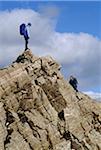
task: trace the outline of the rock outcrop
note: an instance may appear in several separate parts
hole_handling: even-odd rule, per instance
[[[16,61],[14,62],[8,67],[0,70],[0,150],[100,150],[101,148],[101,103],[93,101],[90,97],[80,92],[76,93],[70,85],[63,77],[60,72],[60,65],[54,60],[50,56],[44,57],[37,57],[32,54],[30,50],[28,50],[18,57]]]

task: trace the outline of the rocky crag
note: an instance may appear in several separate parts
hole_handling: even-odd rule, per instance
[[[101,150],[101,103],[93,101],[90,97],[80,92],[76,93],[67,81],[63,77],[60,72],[60,65],[54,60],[50,56],[44,57],[37,57],[33,55],[30,50],[28,50],[18,57],[16,61],[14,62],[8,67],[0,70],[0,150]]]

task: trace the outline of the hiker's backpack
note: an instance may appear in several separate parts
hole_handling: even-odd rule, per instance
[[[20,34],[23,35],[24,35],[25,31],[25,29],[26,25],[24,23],[20,25]]]

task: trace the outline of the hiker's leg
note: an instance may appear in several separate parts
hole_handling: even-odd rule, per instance
[[[28,48],[28,41],[29,40],[25,39],[25,50],[29,49]]]
[[[28,40],[27,38],[26,45],[27,50],[28,48]]]
[[[77,85],[73,85],[74,90],[77,92],[78,92]]]
[[[28,38],[24,36],[25,42],[25,52],[28,48]]]

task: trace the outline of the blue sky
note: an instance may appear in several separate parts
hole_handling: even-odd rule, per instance
[[[48,2],[40,1],[9,1],[3,2],[5,1],[0,1],[0,8],[1,26],[2,26],[0,31],[1,41],[0,55],[1,55],[0,65],[1,67],[11,63],[15,59],[19,53],[18,49],[23,49],[23,40],[19,35],[17,28],[18,24],[23,22],[23,20],[32,22],[30,46],[34,53],[38,55],[45,55],[49,54],[53,56],[62,66],[62,71],[65,77],[66,78],[73,74],[78,78],[80,84],[80,90],[85,91],[97,92],[101,92],[101,87],[100,89],[101,81],[101,73],[100,69],[101,65],[100,66],[101,58],[100,60],[101,53],[100,49],[101,43],[101,13],[101,1],[94,1],[90,2],[86,1],[80,2],[82,1],[46,1]],[[7,54],[6,58],[2,51],[4,48]],[[12,54],[8,53],[12,50]],[[5,57],[5,60],[2,58]]]
[[[33,9],[39,12],[40,6],[48,7],[46,6],[56,6],[59,10],[58,23],[57,21],[56,31],[63,32],[74,32],[78,33],[80,32],[84,32],[92,34],[101,38],[101,33],[100,29],[101,19],[100,21],[101,13],[101,2],[99,1],[91,1],[93,2],[83,1],[84,2],[78,1],[79,2],[75,1],[76,2],[70,1],[60,1],[56,2],[52,1],[45,2],[37,1],[33,2],[29,1],[17,1],[15,2],[13,1],[3,2],[1,0],[0,5],[0,9],[3,10],[7,10],[5,9],[11,10],[15,8],[23,8],[27,9],[29,8]]]

